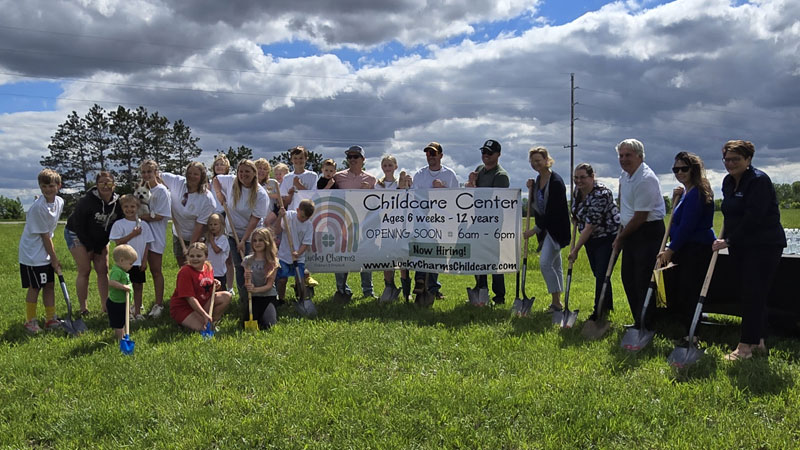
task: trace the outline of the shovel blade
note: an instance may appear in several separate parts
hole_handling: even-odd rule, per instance
[[[586,321],[580,334],[585,338],[591,340],[595,340],[599,339],[604,336],[606,332],[610,329],[610,322],[605,319],[599,320],[590,320]]]
[[[295,301],[295,308],[298,313],[302,316],[306,318],[312,318],[316,316],[317,312],[315,307],[312,301],[308,299],[303,300]]]
[[[552,313],[552,324],[558,324],[560,327],[563,322],[564,322],[564,318],[567,313],[568,315],[568,312],[562,311],[556,311]]]
[[[400,289],[396,287],[391,285],[387,285],[378,300],[380,304],[381,303],[391,303],[397,300],[400,293]]]
[[[435,296],[427,290],[417,295],[415,302],[422,307],[428,308],[432,306],[435,300]]]
[[[520,298],[516,298],[513,302],[512,306],[511,311],[512,316],[520,316],[522,312],[523,304],[523,300]]]
[[[129,335],[126,333],[120,341],[120,349],[123,354],[128,355],[133,355],[135,347],[135,342],[131,340]]]
[[[207,340],[213,338],[215,333],[213,326],[210,322],[206,325],[206,326],[201,332],[201,336],[205,339]]]
[[[623,349],[634,352],[638,351],[647,346],[652,340],[654,336],[654,332],[643,327],[640,329],[631,328],[626,331],[620,344]]]
[[[77,336],[80,334],[76,328],[75,327],[72,321],[68,319],[65,319],[61,321],[61,327],[69,334],[73,336]]]
[[[524,317],[528,316],[530,314],[532,307],[535,298],[532,298],[528,299],[523,299],[522,302],[522,309],[520,315]]]
[[[244,322],[244,329],[247,331],[259,331],[259,326],[257,321],[253,320],[252,315],[251,315],[249,320]]]
[[[78,318],[72,322],[72,324],[74,328],[77,332],[78,334],[82,334],[88,330],[88,328],[83,320],[84,319]]]
[[[688,347],[676,347],[667,358],[669,365],[681,369],[697,362],[703,355],[704,351],[693,345],[689,345]]]
[[[579,310],[570,311],[565,309],[563,321],[561,324],[561,328],[571,328],[575,325],[578,316]]]

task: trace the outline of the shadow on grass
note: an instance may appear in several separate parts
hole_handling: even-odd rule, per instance
[[[749,392],[757,396],[778,394],[785,391],[794,385],[793,376],[787,368],[776,365],[771,365],[767,357],[760,356],[748,360],[732,362],[730,367],[726,371],[732,382],[738,389]]]
[[[99,340],[81,340],[68,354],[69,357],[74,358],[91,355],[96,352],[107,348],[110,346],[118,346],[117,340],[109,337]]]

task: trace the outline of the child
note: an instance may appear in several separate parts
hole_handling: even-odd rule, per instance
[[[336,172],[336,162],[332,159],[326,159],[322,165],[322,174],[317,182],[317,189],[338,189],[334,180],[334,176]]]
[[[109,236],[118,246],[124,244],[130,245],[136,252],[138,256],[128,273],[133,287],[134,302],[131,315],[134,321],[144,320],[144,316],[141,314],[143,285],[146,281],[146,272],[150,247],[155,240],[150,227],[141,223],[137,217],[137,211],[139,207],[139,200],[131,194],[125,194],[119,200],[125,217],[113,223]]]
[[[171,200],[170,193],[160,177],[158,164],[153,160],[149,159],[142,162],[140,168],[141,178],[150,190],[151,197],[149,203],[151,214],[140,216],[141,220],[147,223],[152,233],[152,240],[145,260],[151,275],[154,292],[154,307],[151,311],[151,316],[156,317],[160,314],[159,310],[163,308],[164,288],[164,277],[162,267],[163,260],[162,256],[166,248],[166,237],[167,223],[171,216]],[[139,308],[135,313],[139,315]]]
[[[204,243],[194,242],[189,245],[187,255],[187,263],[178,272],[175,290],[171,298],[169,308],[171,317],[180,325],[196,331],[202,331],[208,323],[218,321],[229,305],[232,297],[230,292],[221,290],[221,286],[215,278],[211,264],[207,262],[208,248]],[[211,301],[214,301],[213,317],[208,314]],[[213,299],[211,297],[212,288],[216,285],[217,291]]]
[[[384,177],[379,180],[375,185],[375,189],[399,189],[398,180],[395,179],[394,173],[398,167],[397,162],[395,157],[391,155],[385,155],[381,161],[381,168],[384,173]],[[409,301],[411,292],[411,285],[408,270],[401,270],[400,273],[403,296],[404,300]],[[392,287],[396,292],[396,286],[394,280],[394,270],[386,270],[384,273],[385,287]]]
[[[283,201],[288,211],[296,209],[299,201],[294,198],[294,193],[298,190],[306,190],[314,188],[318,177],[315,172],[305,170],[305,166],[307,162],[308,156],[307,150],[303,146],[298,146],[290,150],[290,156],[292,164],[294,168],[294,172],[286,175],[281,183],[280,189],[280,193],[283,197]]]
[[[131,245],[123,244],[115,247],[112,253],[114,264],[109,274],[109,293],[106,303],[106,307],[109,319],[109,325],[114,330],[116,339],[120,341],[123,337],[125,319],[125,314],[129,314],[125,309],[125,305],[126,299],[132,290],[130,278],[128,273],[139,258],[139,256],[136,251]]]
[[[277,256],[277,251],[272,234],[267,228],[258,228],[251,234],[251,243],[252,253],[244,258],[242,264],[245,269],[245,285],[251,297],[253,315],[262,329],[268,329],[277,323],[277,315],[276,310],[277,294],[275,288],[275,281],[277,270],[280,265]],[[249,308],[245,307],[243,313],[245,321],[249,320]]]
[[[296,274],[291,264],[296,263],[300,271],[305,273],[304,258],[305,251],[312,245],[313,231],[312,224],[309,220],[314,212],[314,203],[309,199],[303,199],[299,204],[297,210],[291,211],[281,210],[280,215],[285,216],[289,224],[289,229],[281,241],[278,252],[278,257],[280,261],[280,267],[277,277],[277,285],[279,301],[285,301],[286,284],[288,277]],[[291,235],[291,241],[297,250],[290,248],[289,231]],[[279,221],[279,227],[283,226],[283,222]]]
[[[219,281],[221,286],[226,286],[227,276],[227,265],[226,263],[229,259],[230,246],[227,237],[224,233],[224,226],[223,217],[217,213],[213,213],[209,218],[207,222],[208,232],[206,243],[210,248],[208,260],[211,264],[214,272],[214,278]]]
[[[64,200],[56,194],[61,186],[61,176],[51,169],[43,169],[37,177],[42,196],[36,199],[27,212],[25,226],[19,243],[18,254],[22,287],[27,290],[26,299],[26,319],[24,327],[32,335],[40,332],[36,311],[39,292],[42,291],[42,299],[45,306],[46,329],[50,330],[60,327],[60,322],[55,318],[54,271],[61,273],[61,266],[53,246],[52,237],[63,209]]]

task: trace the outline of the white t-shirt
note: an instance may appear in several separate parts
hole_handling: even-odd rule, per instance
[[[627,172],[622,171],[619,179],[620,187],[620,216],[622,225],[626,226],[633,217],[635,211],[648,211],[647,221],[661,220],[665,215],[665,203],[661,191],[661,187],[658,178],[654,172],[643,162],[633,175],[629,176]]]
[[[19,244],[18,257],[19,263],[33,267],[50,265],[50,256],[46,251],[42,241],[41,234],[48,233],[52,239],[63,209],[64,201],[61,197],[56,196],[53,203],[47,203],[46,198],[42,194],[30,207],[26,216],[26,221]]]
[[[171,216],[171,204],[170,193],[166,187],[162,184],[158,184],[150,189],[151,197],[149,204],[150,210],[154,213],[163,217],[160,221],[146,222],[152,233],[153,239],[150,250],[159,254],[163,254],[166,246],[166,229],[168,221]]]
[[[224,234],[214,238],[215,244],[220,248],[221,252],[216,253],[209,243],[208,248],[208,260],[212,265],[215,277],[225,276],[227,272],[226,261],[229,255],[230,249],[228,238]]]
[[[459,183],[457,177],[454,171],[448,167],[442,166],[440,170],[436,171],[430,170],[428,166],[427,166],[420,169],[413,175],[412,188],[419,189],[428,188],[432,188],[434,180],[438,179],[444,183],[446,188],[459,188]]]
[[[292,242],[295,250],[304,244],[310,247],[313,240],[313,227],[311,219],[301,223],[298,219],[296,211],[292,210],[286,212],[286,216],[288,220],[292,238]],[[292,263],[292,257],[289,245],[289,240],[286,234],[287,230],[283,229],[283,234],[278,251],[278,259],[287,263]],[[304,263],[305,259],[304,253],[298,258],[297,262]],[[282,225],[286,225],[285,224],[281,218]]]
[[[142,220],[142,233],[129,240],[126,244],[132,246],[137,253],[137,259],[133,265],[140,266],[142,262],[142,258],[148,244],[152,245],[155,240],[150,228]],[[124,218],[118,220],[113,224],[108,239],[115,240],[123,238],[132,232],[137,225],[137,222]]]
[[[289,189],[293,187],[295,178],[299,178],[302,185],[306,187],[309,190],[316,190],[316,185],[318,178],[318,174],[312,171],[305,170],[302,174],[297,174],[293,172],[290,173],[285,176],[280,186],[280,194],[284,197],[289,196]],[[292,202],[285,208],[288,210],[296,210],[300,200],[297,196],[293,196]]]
[[[210,215],[215,212],[216,203],[212,192],[207,189],[204,193],[197,192],[193,192],[186,197],[186,204],[183,206],[183,201],[184,195],[188,192],[185,177],[168,173],[161,173],[161,177],[169,190],[171,198],[172,215],[179,224],[181,228],[181,237],[185,240],[190,240],[196,223],[206,225]],[[177,236],[176,228],[173,223],[173,236]]]
[[[270,201],[264,189],[259,184],[256,189],[258,189],[254,208],[251,209],[248,202],[250,192],[250,188],[242,188],[240,197],[236,203],[233,198],[233,184],[235,180],[235,175],[220,175],[216,177],[222,187],[222,191],[225,196],[227,205],[236,229],[237,236],[241,239],[248,225],[251,216],[261,219],[265,218],[269,209]],[[229,221],[226,221],[226,232],[232,237],[232,233]]]

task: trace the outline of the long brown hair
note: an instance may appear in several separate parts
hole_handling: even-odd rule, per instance
[[[254,162],[250,160],[242,160],[237,167],[237,173],[242,166],[246,166],[253,170],[254,176],[251,186],[243,186],[239,180],[238,175],[235,177],[232,190],[234,206],[237,205],[242,192],[243,187],[249,189],[248,207],[254,209],[256,204],[259,185],[258,180],[258,173],[257,168]]]
[[[690,167],[689,176],[691,183],[698,188],[702,201],[707,204],[713,202],[713,192],[706,176],[706,173],[702,159],[697,155],[691,152],[681,151],[675,157],[675,161],[682,161]]]

